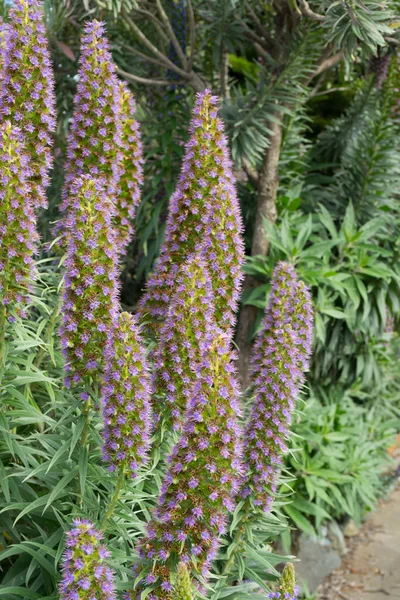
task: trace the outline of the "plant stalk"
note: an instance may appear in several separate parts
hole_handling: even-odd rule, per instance
[[[101,528],[103,531],[113,513],[120,496],[124,481],[124,469],[121,467],[118,477],[114,493],[112,497],[107,511],[102,521]]]

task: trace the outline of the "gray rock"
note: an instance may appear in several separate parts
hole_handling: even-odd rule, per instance
[[[298,557],[300,562],[296,563],[296,573],[298,582],[301,588],[306,581],[308,588],[311,593],[315,591],[324,578],[340,566],[341,560],[338,550],[335,550],[331,541],[326,537],[317,538],[307,536],[303,533],[299,539],[299,544]]]

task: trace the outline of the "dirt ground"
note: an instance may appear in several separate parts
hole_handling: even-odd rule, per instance
[[[400,599],[400,483],[386,499],[381,501],[378,507],[364,523],[358,535],[351,539],[349,552],[344,558],[341,568],[331,574],[319,588],[318,600],[391,600]]]

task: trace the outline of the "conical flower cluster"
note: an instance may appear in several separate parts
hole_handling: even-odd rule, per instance
[[[115,66],[112,60],[103,24],[96,20],[86,23],[81,43],[81,50],[78,86],[74,101],[74,112],[68,137],[63,198],[60,208],[61,214],[67,213],[73,199],[72,186],[76,178],[85,173],[103,182],[106,192],[114,196],[121,172],[121,121],[120,116],[121,102],[120,89]],[[63,225],[61,220],[54,229],[63,235]]]
[[[21,131],[7,122],[0,126],[0,171],[1,175],[0,180],[0,296],[2,304],[19,303],[26,301],[34,276],[34,265],[33,256],[38,238],[34,210],[29,182],[32,173],[28,156],[24,147],[20,141]]]
[[[249,421],[245,434],[245,463],[248,470],[245,486],[242,492],[244,496],[250,496],[254,505],[259,506],[265,511],[270,510],[283,461],[282,454],[287,450],[286,445],[292,413],[300,389],[311,352],[312,336],[312,307],[310,295],[304,283],[298,280],[292,265],[279,263],[273,273],[270,299],[262,325],[255,344],[253,358],[253,376],[254,398]]]
[[[154,358],[154,386],[156,402],[156,417],[162,429],[170,430],[171,421],[176,429],[181,425],[182,419],[196,379],[200,361],[212,338],[213,333],[212,328],[214,313],[213,300],[210,276],[203,259],[197,255],[191,255],[178,271],[175,287],[175,291],[165,323],[161,326],[159,339]]]
[[[116,598],[113,572],[104,561],[110,556],[109,550],[101,543],[102,536],[88,520],[75,519],[73,528],[67,533],[66,548],[63,558],[62,567],[62,579],[59,586],[60,594],[60,600],[112,600]]]
[[[120,252],[124,253],[133,235],[133,222],[136,210],[140,201],[140,190],[143,180],[143,154],[141,138],[139,128],[139,124],[134,117],[136,110],[133,96],[125,83],[121,81],[120,86],[121,110],[121,141],[122,151],[121,172],[116,199],[115,228]]]
[[[173,589],[174,600],[193,600],[193,592],[192,585],[189,572],[187,566],[184,562],[178,563],[175,581]]]
[[[114,214],[114,206],[98,180],[83,177],[78,179],[71,188],[71,195],[74,199],[69,211],[66,226],[68,240],[63,297],[63,322],[61,330],[62,344],[67,361],[66,370],[72,377],[72,383],[76,383],[88,375],[98,375],[103,363],[103,353],[104,347],[112,332],[112,324],[118,313],[118,290],[116,242],[112,222]],[[71,381],[68,377],[67,383]]]
[[[241,442],[238,422],[239,410],[239,390],[236,382],[229,337],[216,329],[216,336],[204,358],[189,402],[181,437],[173,450],[169,460],[169,468],[163,483],[158,509],[148,526],[148,535],[142,542],[140,550],[142,558],[152,566],[141,585],[155,585],[148,598],[169,598],[172,587],[170,579],[178,561],[183,561],[191,572],[206,577],[219,545],[219,537],[225,532],[227,514],[235,508],[234,498],[238,490],[241,474]]]
[[[241,278],[241,267],[243,260],[243,244],[240,234],[242,228],[226,141],[223,131],[222,121],[218,118],[217,99],[208,90],[198,95],[190,128],[190,138],[187,144],[181,173],[177,188],[170,201],[164,244],[154,272],[148,283],[146,292],[141,302],[141,315],[150,314],[155,320],[165,320],[171,297],[174,293],[175,282],[178,269],[188,255],[202,248],[215,282],[217,323],[226,331],[233,322],[233,313],[238,301]]]
[[[30,180],[33,200],[35,208],[46,206],[45,190],[49,183],[49,173],[52,163],[51,150],[53,142],[52,135],[56,126],[56,116],[54,92],[54,80],[45,29],[42,3],[37,0],[14,0],[9,12],[9,21],[6,27],[0,97],[0,113],[2,121],[9,120],[14,127],[19,127],[25,144],[25,150],[29,157],[31,168]]]
[[[150,378],[146,358],[139,331],[132,316],[125,312],[120,314],[105,348],[105,365],[104,382],[102,388],[102,395],[104,430],[104,459],[109,463],[111,472],[121,468],[133,478],[136,474],[138,469],[146,460],[149,445],[150,429]]]
[[[284,600],[297,600],[299,592],[299,588],[296,586],[295,577],[295,573],[293,564],[287,563],[282,573],[281,578],[278,585],[278,590],[269,594],[269,599]]]

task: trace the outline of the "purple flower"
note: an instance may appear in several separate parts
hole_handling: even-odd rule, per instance
[[[62,314],[61,341],[66,360],[66,370],[73,384],[79,382],[86,376],[93,374],[98,375],[103,365],[103,355],[104,347],[112,332],[112,324],[118,313],[118,291],[117,262],[115,236],[112,226],[112,218],[114,214],[114,207],[108,195],[104,193],[101,182],[83,176],[75,182],[71,189],[75,199],[66,221],[66,227],[68,231],[68,243],[66,256]],[[85,316],[90,305],[92,307],[90,320]],[[102,266],[103,270],[97,275],[94,266]],[[97,244],[88,243],[94,240]]]
[[[30,184],[31,171],[24,147],[20,140],[21,134],[19,129],[12,126],[9,121],[0,126],[0,156],[1,160],[0,171],[0,297],[4,305],[25,303],[29,294],[32,290],[32,284],[35,274],[33,257],[38,237]],[[22,307],[14,306],[18,312]]]
[[[193,384],[196,380],[203,354],[213,335],[212,327],[214,315],[214,301],[211,285],[211,278],[204,261],[199,255],[191,255],[178,271],[175,286],[175,293],[172,298],[166,321],[160,328],[159,341],[154,353],[154,385],[158,430],[169,430],[172,422],[176,430],[180,427]]]
[[[73,528],[67,534],[66,545],[67,549],[64,554],[62,564],[62,578],[59,586],[60,600],[69,600],[73,599],[84,600],[94,598],[98,600],[112,600],[116,598],[113,580],[114,576],[112,571],[104,562],[104,557],[110,555],[100,541],[102,536],[88,520],[75,519]],[[86,552],[89,547],[92,552]]]
[[[282,456],[286,451],[286,440],[288,436],[292,412],[301,386],[311,353],[313,324],[311,296],[304,283],[298,280],[295,271],[291,265],[279,262],[273,273],[270,299],[261,328],[255,343],[252,361],[252,382],[254,393],[254,398],[249,421],[245,433],[245,461],[248,471],[243,485],[242,496],[251,496],[254,505],[262,507],[267,513],[270,509],[282,465]]]
[[[125,312],[120,314],[113,326],[112,331],[105,348],[105,370],[102,391],[104,434],[104,445],[103,452],[104,458],[114,469],[122,467],[127,472],[134,477],[139,466],[145,462],[149,445],[151,408],[150,407],[150,378],[144,349],[139,331],[132,316]]]
[[[222,123],[218,117],[217,98],[207,90],[197,96],[190,128],[190,138],[187,144],[180,177],[177,188],[170,200],[164,245],[152,276],[148,282],[146,291],[140,303],[141,316],[148,314],[155,320],[165,320],[170,300],[175,292],[175,284],[178,268],[192,252],[200,252],[207,261],[209,270],[213,273],[212,283],[215,294],[216,323],[225,331],[231,331],[239,299],[242,276],[241,269],[244,259],[244,248],[241,235],[242,225],[231,162]]]
[[[140,547],[143,558],[149,560],[157,580],[157,586],[152,592],[155,598],[167,598],[164,584],[169,581],[176,558],[185,562],[192,573],[204,575],[208,570],[210,559],[218,548],[220,536],[225,532],[227,513],[234,508],[233,499],[237,493],[242,474],[241,463],[241,433],[238,423],[239,411],[239,390],[236,381],[229,336],[214,326],[214,336],[203,350],[196,380],[192,385],[181,435],[169,458],[169,468],[165,476],[158,508],[148,526],[149,534],[142,542]],[[230,440],[223,443],[221,439],[227,429],[231,432]],[[206,438],[209,443],[205,453],[202,442]]]
[[[29,158],[30,166],[29,182],[31,186],[32,200],[35,208],[46,206],[45,190],[49,183],[49,171],[52,165],[51,149],[53,144],[52,135],[56,127],[56,118],[53,71],[45,31],[42,3],[37,0],[15,0],[10,8],[9,19],[5,32],[5,40],[3,54],[3,72],[1,76],[0,107],[1,122],[9,120],[13,126],[20,128],[20,140],[25,141],[25,152]]]
[[[136,111],[134,99],[125,82],[120,82],[121,113],[121,137],[122,159],[120,167],[120,177],[116,197],[116,212],[114,220],[120,252],[125,252],[133,234],[133,223],[136,209],[140,201],[140,190],[143,180],[142,170],[143,152],[139,124],[134,117]]]
[[[72,187],[76,178],[82,175],[88,175],[103,182],[105,190],[114,200],[121,171],[122,152],[121,147],[121,121],[120,117],[121,103],[120,86],[105,34],[104,24],[94,20],[86,23],[81,43],[80,68],[79,66],[77,92],[74,99],[74,112],[68,136],[65,180],[60,209],[62,219],[55,227],[55,234],[64,236],[69,210],[73,204],[74,198]]]

